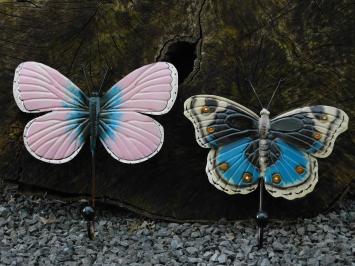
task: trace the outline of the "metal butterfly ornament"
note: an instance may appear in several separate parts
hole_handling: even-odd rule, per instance
[[[97,139],[99,139],[109,154],[118,161],[131,164],[142,162],[152,157],[161,149],[164,139],[164,129],[156,120],[145,114],[154,115],[159,115],[167,113],[173,105],[177,96],[178,82],[177,70],[171,63],[159,62],[144,66],[133,71],[111,87],[103,96],[99,96],[99,91],[93,91],[89,97],[67,78],[51,67],[35,62],[24,62],[18,66],[15,72],[13,87],[13,94],[16,102],[21,111],[29,113],[48,112],[32,120],[26,125],[23,136],[25,146],[31,155],[40,160],[48,163],[59,164],[70,161],[76,156],[83,146],[86,138],[90,136],[90,144],[92,167],[92,194],[91,205],[84,208],[82,212],[87,221],[89,238],[94,239],[95,201],[95,160],[97,145]]]
[[[318,180],[318,169],[317,158],[325,158],[332,152],[335,140],[339,134],[347,130],[349,118],[345,112],[334,107],[320,105],[295,109],[270,119],[268,108],[262,108],[259,116],[244,106],[225,98],[213,95],[195,95],[186,100],[184,106],[184,115],[193,123],[198,144],[202,147],[211,149],[208,154],[206,170],[209,181],[218,189],[229,194],[246,194],[255,190],[259,184],[260,194],[259,211],[256,216],[259,229],[259,248],[262,247],[263,230],[269,216],[263,209],[263,187],[274,197],[281,197],[291,200],[303,197],[313,190]],[[276,93],[277,87],[268,105],[269,106],[273,97]],[[260,99],[252,87],[260,103]]]

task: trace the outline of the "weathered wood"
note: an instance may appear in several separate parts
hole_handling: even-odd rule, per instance
[[[276,199],[266,195],[265,206],[272,217],[311,216],[327,209],[347,190],[354,175],[354,120],[355,34],[354,24],[355,6],[349,1],[213,1],[209,0],[183,1],[102,1],[36,1],[0,2],[0,105],[2,109],[2,124],[0,128],[0,177],[20,183],[32,185],[48,190],[61,192],[71,196],[87,194],[90,190],[90,161],[89,146],[85,146],[75,159],[64,165],[50,165],[34,159],[26,150],[22,141],[22,134],[25,124],[36,115],[25,114],[18,110],[12,95],[13,71],[20,62],[27,60],[39,61],[58,69],[87,92],[84,78],[80,70],[81,66],[91,67],[94,84],[98,84],[102,76],[101,72],[108,64],[113,70],[106,84],[106,89],[121,77],[141,65],[158,60],[166,60],[175,64],[180,74],[179,96],[171,112],[156,119],[165,127],[165,142],[161,151],[149,161],[135,165],[126,165],[113,160],[100,144],[97,163],[98,196],[107,202],[132,209],[147,215],[177,220],[210,220],[222,218],[233,219],[254,216],[257,208],[257,192],[244,196],[227,196],[209,184],[204,170],[208,151],[199,147],[195,141],[192,124],[183,116],[183,101],[195,94],[206,93],[220,95],[238,101],[258,113],[260,108],[245,79],[251,79],[265,104],[270,97],[273,89],[279,78],[286,78],[270,109],[274,115],[296,107],[314,104],[323,104],[337,106],[347,112],[350,118],[349,130],[338,138],[333,154],[328,158],[319,161],[320,180],[313,193],[303,199],[292,201]]]

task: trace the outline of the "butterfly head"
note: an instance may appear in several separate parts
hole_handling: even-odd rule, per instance
[[[267,109],[263,108],[260,112],[260,115],[263,116],[264,115],[265,117],[265,115],[269,116],[270,114],[270,113]]]
[[[99,97],[99,92],[94,90],[94,92],[93,90],[91,94],[92,96],[93,97]]]

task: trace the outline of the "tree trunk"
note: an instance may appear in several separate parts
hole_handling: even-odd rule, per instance
[[[128,208],[145,215],[173,220],[212,220],[221,218],[234,219],[254,216],[258,206],[258,191],[245,195],[230,196],[214,188],[208,181],[205,171],[205,167],[208,150],[200,148],[196,142],[192,125],[183,115],[183,102],[189,97],[196,94],[214,94],[226,97],[238,102],[259,113],[260,107],[246,80],[251,79],[265,105],[269,99],[279,78],[286,78],[271,106],[272,116],[293,108],[316,104],[336,106],[348,113],[351,122],[354,118],[355,36],[354,22],[355,6],[349,1],[287,1],[279,0],[257,1],[214,1],[210,0],[182,1],[78,1],[31,1],[0,2],[0,104],[2,108],[2,124],[0,130],[0,177],[23,184],[31,185],[66,195],[87,195],[90,191],[90,152],[87,144],[73,160],[63,165],[52,165],[37,160],[28,153],[23,145],[22,136],[25,124],[38,115],[22,113],[17,107],[12,95],[12,85],[13,73],[17,65],[23,61],[38,61],[57,69],[89,94],[80,67],[90,68],[93,85],[98,86],[107,65],[112,67],[112,73],[102,89],[107,90],[114,82],[143,64],[164,60],[175,64],[179,73],[179,93],[175,105],[168,114],[156,118],[165,128],[165,142],[161,151],[151,159],[140,164],[128,165],[114,160],[99,144],[97,158],[97,184],[98,196],[102,201]],[[314,191],[303,199],[289,201],[265,195],[265,207],[273,217],[312,216],[333,206],[347,190],[355,173],[354,138],[355,124],[349,123],[349,130],[338,138],[331,156],[319,160],[319,181]]]

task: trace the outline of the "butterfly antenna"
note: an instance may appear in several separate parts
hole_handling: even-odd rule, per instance
[[[252,82],[248,79],[248,81],[257,99],[262,109],[263,107],[262,102],[261,101],[257,94],[255,89],[253,85],[252,86]]]
[[[91,62],[90,60],[89,67],[89,76],[90,74],[89,78],[90,76],[90,81],[93,89],[94,91],[94,83],[92,77],[92,67]]]
[[[85,69],[84,65],[82,65],[82,70],[86,83],[87,88],[90,96],[91,93],[91,89],[87,75]]]
[[[105,71],[104,77],[103,78],[99,89],[98,94],[100,94],[102,88],[107,76],[108,71],[110,70],[108,66],[107,67]]]
[[[269,102],[266,109],[269,109],[269,107],[274,97],[275,96],[278,89],[282,81],[283,81],[285,80],[281,78],[278,83],[276,89],[275,89]]]

